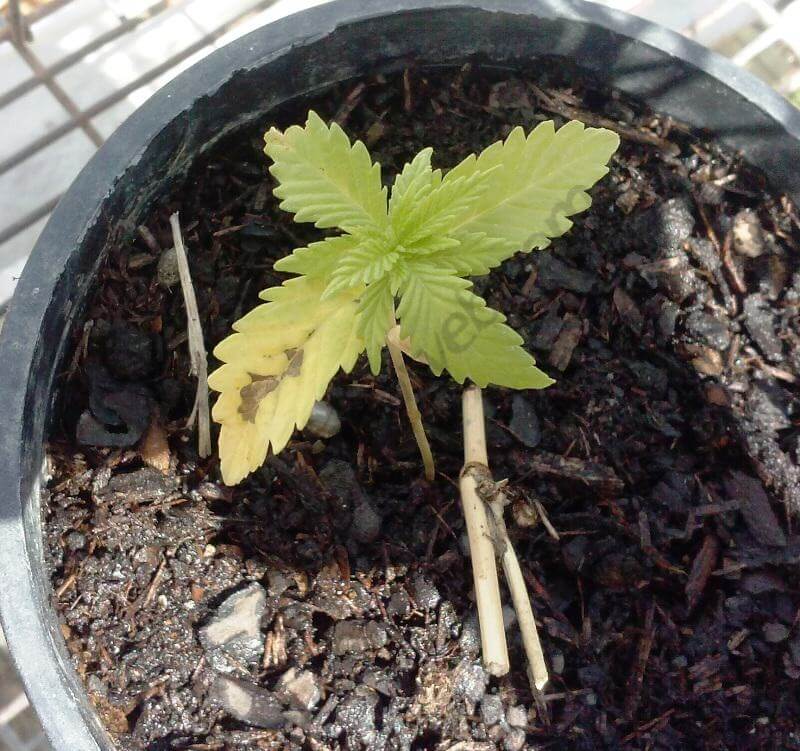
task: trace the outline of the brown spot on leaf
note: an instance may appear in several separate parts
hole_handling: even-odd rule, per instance
[[[251,383],[241,389],[240,394],[242,401],[238,411],[247,422],[255,423],[256,415],[261,401],[270,393],[276,389],[279,384],[279,379],[273,376],[267,376],[265,377],[255,377]]]
[[[297,377],[300,373],[303,361],[303,350],[291,350],[292,353],[290,357],[290,350],[286,353],[289,358],[289,364],[285,372],[286,377]]]

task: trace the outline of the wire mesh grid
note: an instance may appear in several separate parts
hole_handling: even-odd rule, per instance
[[[0,312],[11,296],[16,279],[39,231],[64,191],[85,162],[129,113],[165,82],[209,52],[249,30],[281,16],[327,0],[154,0],[0,0],[0,131],[5,135],[0,141]],[[788,96],[800,89],[800,0],[680,0],[671,4],[655,0],[605,0],[605,5],[636,13],[679,31],[732,57]],[[0,632],[0,751],[47,751],[51,750],[18,680]]]

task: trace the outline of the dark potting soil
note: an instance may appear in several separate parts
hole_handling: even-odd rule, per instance
[[[433,484],[422,480],[418,455],[388,363],[377,379],[362,364],[336,380],[326,399],[341,421],[341,432],[324,441],[308,430],[239,487],[221,486],[216,457],[198,460],[195,435],[185,427],[195,389],[188,371],[185,314],[170,248],[169,213],[180,210],[209,351],[257,300],[258,290],[281,282],[271,263],[320,233],[277,209],[258,131],[227,140],[203,159],[133,236],[116,244],[103,268],[62,380],[62,406],[50,447],[51,479],[45,492],[47,555],[65,640],[93,702],[121,749],[642,749],[800,749],[800,576],[800,543],[790,511],[800,509],[797,379],[800,375],[800,227],[793,206],[768,194],[758,176],[735,159],[665,118],[648,114],[554,66],[501,79],[478,67],[448,72],[419,71],[343,85],[309,104],[366,142],[390,179],[421,146],[434,146],[436,164],[446,166],[506,135],[513,125],[573,117],[619,130],[623,144],[574,229],[545,252],[515,257],[474,285],[519,331],[557,385],[543,392],[485,391],[491,463],[496,477],[509,479],[508,523],[531,592],[552,677],[542,705],[533,702],[512,609],[508,608],[512,673],[490,679],[481,666],[470,569],[455,482],[461,465],[460,387],[414,363],[410,365],[440,474]],[[304,120],[309,101],[285,107],[271,121],[281,126]]]

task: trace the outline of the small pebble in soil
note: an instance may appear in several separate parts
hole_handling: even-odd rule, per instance
[[[323,401],[316,401],[313,406],[308,421],[304,427],[304,431],[312,436],[324,439],[331,438],[339,433],[341,429],[341,422],[338,414],[334,407],[327,402]]]
[[[525,397],[516,393],[512,398],[512,415],[509,428],[522,444],[530,448],[536,448],[541,441],[542,437],[539,419],[533,406]]]
[[[756,258],[763,254],[765,247],[762,226],[755,212],[749,209],[743,209],[735,215],[733,223],[733,246],[735,251],[741,255],[750,258]]]
[[[418,574],[413,577],[411,588],[414,599],[419,607],[426,610],[434,610],[441,600],[441,595],[436,587],[429,578],[422,574]]]
[[[381,531],[382,519],[366,496],[362,495],[356,500],[350,532],[353,538],[360,543],[369,543],[375,541],[380,535]]]
[[[730,334],[727,325],[720,319],[710,314],[698,311],[691,312],[686,320],[687,331],[694,339],[715,349],[720,350],[726,349],[730,342]]]
[[[210,691],[209,698],[220,705],[229,714],[236,719],[252,726],[270,729],[277,729],[284,725],[285,719],[281,703],[272,693],[248,681],[240,680],[222,675],[216,675]]]
[[[411,602],[408,594],[403,587],[397,585],[392,591],[387,608],[387,613],[390,617],[399,618],[404,618],[411,612]]]
[[[477,614],[473,612],[464,620],[459,638],[459,647],[467,656],[478,656],[481,645],[480,629]]]
[[[455,695],[461,697],[469,704],[474,706],[481,700],[485,693],[488,681],[488,675],[480,663],[464,659],[459,663],[454,672],[453,691]]]
[[[786,390],[774,383],[760,380],[753,380],[746,398],[746,407],[748,415],[754,424],[762,431],[769,433],[775,433],[790,428],[792,424],[790,417],[792,398]]]
[[[339,704],[336,710],[335,720],[347,737],[348,747],[357,748],[360,743],[367,748],[372,748],[377,734],[375,724],[375,712],[378,701],[378,694],[364,686],[357,686],[351,694]]]
[[[106,339],[104,349],[105,363],[112,375],[122,380],[133,381],[140,381],[149,378],[153,373],[155,362],[154,342],[150,334],[133,324],[124,321],[113,325]]]
[[[765,640],[770,643],[778,643],[787,639],[789,634],[789,629],[782,623],[771,622],[764,624],[763,631]]]
[[[86,537],[83,533],[76,531],[71,531],[66,537],[65,541],[69,550],[74,551],[82,550],[86,545]]]
[[[266,607],[266,592],[260,584],[254,582],[233,593],[223,600],[209,620],[199,631],[199,637],[209,663],[216,670],[223,673],[242,671],[248,666],[257,664],[263,652],[265,637],[260,628],[261,619]]]
[[[575,268],[564,263],[552,253],[540,253],[538,260],[537,286],[543,289],[551,291],[565,289],[581,294],[587,294],[593,290],[597,278],[592,274]]]
[[[499,724],[503,721],[504,717],[503,704],[501,699],[498,695],[492,694],[485,694],[481,700],[480,706],[481,718],[485,725],[492,726]]]
[[[178,266],[177,252],[173,246],[161,253],[158,261],[157,272],[157,279],[159,284],[168,290],[180,281]]]
[[[365,626],[362,622],[353,620],[337,622],[334,628],[333,643],[333,650],[336,655],[356,654],[365,652],[370,646],[370,641],[366,632]]]
[[[550,656],[550,660],[551,668],[554,674],[559,675],[563,673],[565,666],[565,659],[563,653],[559,650],[553,651]]]
[[[745,327],[760,351],[768,361],[777,363],[783,361],[783,345],[775,330],[773,314],[764,306],[764,302],[760,295],[753,294],[745,298],[743,307]]]
[[[506,713],[506,720],[510,727],[523,728],[528,724],[528,714],[526,708],[520,705],[515,705],[510,707],[509,707]]]
[[[322,693],[319,682],[319,678],[309,670],[302,670],[292,667],[281,676],[275,688],[276,693],[280,699],[295,709],[303,711],[310,711],[318,704],[322,697]]]
[[[505,751],[521,751],[525,747],[526,737],[524,730],[517,728],[513,728],[508,734],[504,740],[504,747]]]

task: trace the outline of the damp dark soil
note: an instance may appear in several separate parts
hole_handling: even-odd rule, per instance
[[[282,109],[255,131],[229,138],[205,156],[134,234],[114,243],[63,371],[60,413],[49,444],[50,478],[45,494],[46,553],[64,637],[94,705],[121,749],[452,749],[800,749],[800,542],[791,513],[798,510],[800,235],[796,211],[738,159],[670,120],[647,112],[557,66],[541,65],[534,71],[490,72],[477,65],[457,71],[412,72],[351,83]],[[325,399],[342,427],[327,439],[332,413],[238,487],[221,486],[217,458],[198,459],[195,434],[185,426],[193,401],[183,300],[177,282],[167,216],[179,209],[209,350],[256,301],[258,290],[281,282],[271,263],[319,233],[278,210],[259,137],[267,125],[302,122],[310,105],[366,142],[390,179],[419,148],[433,145],[437,164],[446,168],[522,125],[574,117],[616,129],[623,139],[608,176],[593,191],[594,205],[548,251],[513,258],[474,285],[520,332],[556,385],[544,392],[485,391],[491,463],[496,477],[509,480],[508,522],[533,599],[553,680],[537,708],[525,677],[524,655],[508,609],[512,673],[496,680],[481,668],[469,561],[455,483],[461,463],[459,386],[412,363],[413,378],[440,474],[427,484],[388,364],[376,379],[363,364],[337,379]]]

